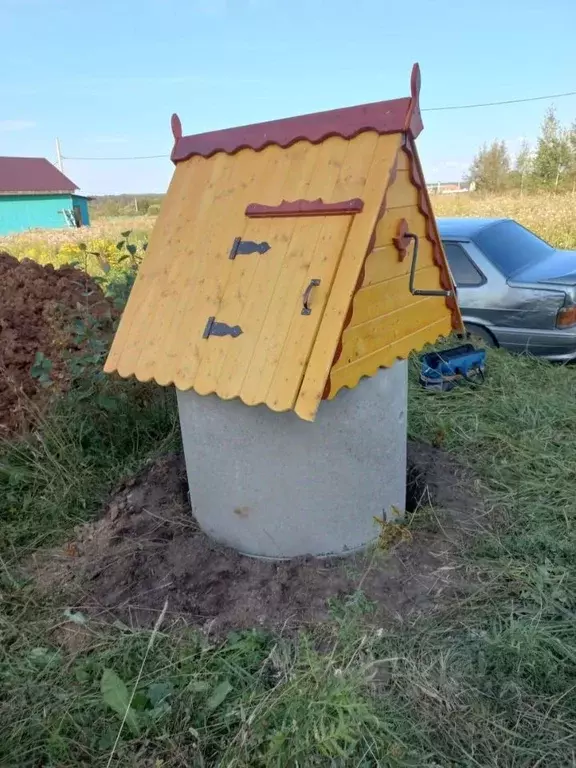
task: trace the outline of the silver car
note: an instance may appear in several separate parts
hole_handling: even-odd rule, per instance
[[[458,291],[458,299],[467,330],[492,346],[500,346],[515,352],[525,352],[554,361],[568,361],[576,358],[576,251],[557,250],[512,219],[438,218],[437,222],[447,257]]]

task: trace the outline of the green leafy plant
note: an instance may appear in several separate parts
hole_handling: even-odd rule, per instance
[[[128,242],[133,231],[129,230],[121,233],[123,239],[117,243],[116,247],[119,252],[126,251],[118,260],[120,264],[128,260],[130,269],[136,272],[142,261],[144,254],[147,249],[147,242],[143,242],[140,252],[136,243]]]
[[[130,695],[124,682],[112,669],[104,669],[100,683],[101,692],[104,703],[114,711],[126,724],[135,736],[140,735],[140,724],[136,711],[131,707]]]
[[[128,230],[121,233],[122,239],[116,245],[116,250],[121,254],[117,260],[119,264],[127,265],[127,269],[123,269],[107,281],[107,295],[112,299],[114,304],[117,308],[121,308],[125,305],[148,246],[148,242],[144,241],[139,247],[136,243],[130,242],[131,230]]]
[[[37,380],[44,387],[50,387],[53,383],[51,375],[53,367],[53,363],[42,351],[37,351],[35,357],[30,373],[33,378]]]

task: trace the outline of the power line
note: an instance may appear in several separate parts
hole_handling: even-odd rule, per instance
[[[83,161],[104,160],[108,161],[127,160],[144,160],[164,158],[170,157],[170,154],[158,154],[160,155],[140,156],[106,157],[74,157],[62,155],[62,159],[67,160],[79,160]]]
[[[424,108],[420,111],[445,111],[452,110],[469,109],[487,107],[505,105],[554,99],[572,96],[576,96],[576,91],[525,98],[491,102],[462,105],[460,105]]]
[[[463,110],[532,102],[576,96],[576,91],[524,98],[460,105],[454,105],[434,107],[422,108],[421,112]],[[170,157],[170,154],[158,154],[160,155],[140,156],[106,157],[80,157],[62,156],[62,159],[76,161],[112,161],[161,159]]]

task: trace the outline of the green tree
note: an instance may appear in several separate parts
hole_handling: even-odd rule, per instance
[[[576,119],[571,126],[567,133],[567,137],[570,155],[570,161],[569,174],[572,191],[576,193]]]
[[[526,140],[523,140],[515,160],[514,169],[510,174],[510,185],[524,190],[530,186],[533,169],[533,164],[534,160],[533,153],[529,144]]]
[[[533,172],[533,155],[529,143],[525,140],[524,140],[516,157],[515,164],[515,170],[521,175],[526,176]]]
[[[510,157],[504,141],[494,140],[490,146],[484,144],[474,158],[468,173],[467,180],[474,183],[478,191],[499,191],[505,188],[510,182]]]
[[[541,134],[538,141],[534,162],[534,176],[542,185],[551,188],[557,188],[560,182],[570,174],[572,155],[569,133],[563,130],[556,116],[555,110],[552,106],[547,112],[541,127]]]

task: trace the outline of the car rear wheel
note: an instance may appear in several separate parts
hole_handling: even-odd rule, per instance
[[[466,325],[466,330],[471,343],[487,347],[498,347],[496,340],[490,331],[480,326],[469,324],[471,325]]]

